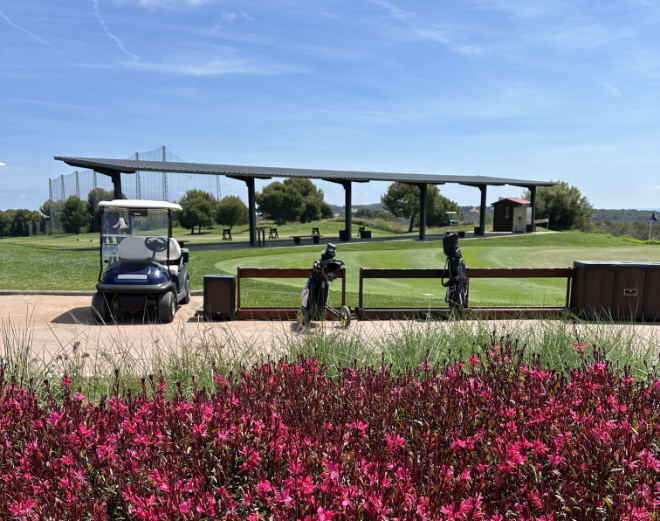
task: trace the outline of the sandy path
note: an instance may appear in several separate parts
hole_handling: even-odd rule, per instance
[[[48,361],[64,353],[88,353],[92,359],[107,356],[114,358],[130,356],[132,360],[148,362],[157,354],[175,350],[183,344],[194,346],[204,343],[246,361],[274,352],[274,348],[286,340],[305,334],[312,334],[323,331],[364,338],[374,341],[381,337],[396,335],[421,323],[408,321],[353,321],[347,330],[341,329],[336,322],[328,322],[323,325],[316,325],[309,333],[298,332],[292,321],[247,321],[211,322],[200,319],[195,312],[202,304],[202,296],[193,296],[190,303],[180,308],[172,324],[153,324],[133,323],[130,318],[113,325],[97,325],[91,313],[91,296],[18,295],[0,295],[0,344],[0,359],[10,349],[15,351],[24,346],[30,345],[29,357]],[[620,329],[638,336],[651,345],[660,346],[660,325],[605,325],[583,325],[584,330],[607,327],[611,330]],[[538,328],[538,321],[489,321],[486,326],[491,330]],[[428,327],[447,327],[447,322],[434,322]],[[471,321],[475,328],[479,322]]]

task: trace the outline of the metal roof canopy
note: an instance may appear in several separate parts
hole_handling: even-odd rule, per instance
[[[343,184],[345,191],[346,241],[351,239],[351,182],[381,181],[400,182],[418,185],[420,189],[420,230],[419,239],[424,241],[426,224],[426,189],[428,184],[435,185],[449,183],[455,183],[479,188],[481,192],[481,201],[479,235],[485,235],[486,191],[488,185],[498,186],[509,185],[525,187],[530,190],[533,210],[532,222],[534,222],[535,195],[537,186],[553,186],[555,182],[502,178],[482,176],[353,171],[233,165],[101,158],[87,158],[60,156],[53,158],[62,161],[74,167],[87,168],[111,177],[114,185],[115,198],[121,198],[121,173],[135,173],[139,171],[151,171],[193,174],[222,175],[246,182],[248,189],[250,241],[251,246],[256,246],[256,216],[254,180],[276,177],[294,177],[318,179]]]

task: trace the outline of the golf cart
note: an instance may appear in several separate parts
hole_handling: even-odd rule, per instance
[[[184,304],[190,301],[190,280],[186,265],[188,261],[188,249],[182,249],[172,235],[172,211],[182,210],[180,205],[163,201],[135,200],[100,201],[100,262],[99,281],[96,285],[97,290],[92,300],[93,313],[99,322],[109,322],[125,311],[134,313],[154,309],[160,322],[172,322],[179,303]]]

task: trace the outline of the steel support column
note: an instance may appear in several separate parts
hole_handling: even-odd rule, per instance
[[[257,243],[256,236],[256,206],[255,202],[256,198],[255,191],[255,179],[252,177],[247,177],[243,179],[247,186],[248,190],[248,199],[249,221],[249,225],[250,247],[256,247]]]
[[[486,200],[487,192],[487,185],[480,185],[479,187],[481,194],[480,210],[479,231],[479,236],[485,236],[486,218],[487,204]]]
[[[114,199],[121,199],[122,197],[121,176],[121,172],[115,171],[110,174],[114,189]]]
[[[345,227],[346,233],[345,240],[350,242],[352,235],[352,185],[351,181],[345,181],[341,183],[345,190]]]
[[[535,209],[536,201],[536,186],[529,186],[531,207],[532,208],[531,217],[531,231],[534,232],[536,231],[535,220],[536,213]]]
[[[427,187],[427,183],[422,183],[418,185],[420,189],[420,214],[419,218],[420,222],[419,227],[419,240],[425,240],[426,230],[426,209]]]

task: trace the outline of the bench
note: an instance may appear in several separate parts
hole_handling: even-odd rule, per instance
[[[227,240],[232,241],[232,239],[231,228],[225,228],[227,229],[223,229],[223,233],[222,240]]]
[[[296,245],[300,244],[301,239],[304,238],[311,238],[315,244],[319,243],[321,237],[320,232],[318,227],[314,227],[313,226],[311,235],[303,235],[291,236],[291,237]]]
[[[279,239],[278,230],[279,229],[275,228],[271,227],[269,233],[269,239]]]
[[[319,243],[320,241],[321,235],[298,235],[296,236],[289,236],[293,239],[294,243],[294,244],[298,245],[301,243],[301,239],[307,238],[311,238],[315,244]]]

